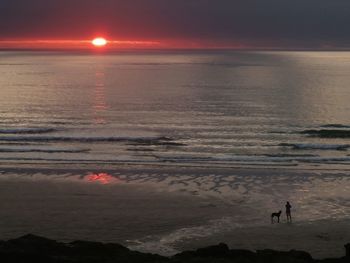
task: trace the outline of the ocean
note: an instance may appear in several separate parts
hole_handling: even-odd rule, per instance
[[[269,213],[284,207],[285,200],[290,200],[299,213],[299,222],[310,222],[318,220],[344,220],[349,218],[350,206],[349,189],[350,149],[350,52],[194,51],[144,52],[138,51],[113,53],[21,52],[0,52],[0,172],[2,179],[2,199],[10,202],[0,205],[4,220],[0,223],[0,232],[5,238],[30,231],[64,239],[82,238],[106,241],[116,241],[148,251],[156,251],[165,241],[169,253],[176,250],[185,237],[191,241],[245,226],[258,226],[269,224]],[[119,188],[121,182],[135,186],[134,195]],[[83,181],[88,185],[71,188],[79,180]],[[98,186],[88,186],[92,182],[102,183]],[[101,202],[93,203],[98,195]],[[75,220],[79,222],[79,226],[71,223]],[[140,201],[145,202],[145,206],[139,206]],[[9,203],[18,205],[10,208]]]
[[[349,105],[350,91],[349,87],[350,53],[344,52],[272,52],[154,53],[125,53],[109,55],[32,52],[2,52],[0,66],[0,145],[0,161],[17,165],[42,163],[57,164],[105,163],[109,164],[124,163],[185,165],[202,165],[232,167],[260,166],[299,167],[314,169],[346,169],[350,162],[347,150],[350,146],[349,141],[343,138],[324,138],[307,133],[308,130],[344,130],[350,133]]]

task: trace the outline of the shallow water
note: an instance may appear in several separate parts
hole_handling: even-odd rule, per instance
[[[137,163],[152,164],[163,163],[183,165],[206,164],[213,166],[262,166],[297,167],[315,169],[346,169],[350,163],[348,138],[321,138],[302,132],[309,129],[324,130],[350,130],[349,110],[350,52],[259,52],[163,53],[127,53],[103,55],[64,53],[1,52],[0,57],[0,160],[11,164],[30,163]]]

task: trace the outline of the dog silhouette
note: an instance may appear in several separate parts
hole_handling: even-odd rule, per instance
[[[280,222],[280,218],[282,211],[281,210],[277,213],[272,213],[271,216],[271,222],[273,225],[274,221],[275,216],[277,219],[278,224]]]

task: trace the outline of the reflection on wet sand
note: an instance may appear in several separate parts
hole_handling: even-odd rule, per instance
[[[85,177],[84,178],[89,182],[98,182],[102,184],[104,184],[117,183],[121,181],[119,178],[115,177],[112,176],[106,173],[94,173],[90,174]]]

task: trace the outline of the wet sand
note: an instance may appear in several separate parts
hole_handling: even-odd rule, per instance
[[[68,240],[81,239],[117,242],[126,244],[126,240],[131,240],[152,234],[156,235],[175,230],[180,226],[192,226],[203,223],[215,217],[212,212],[212,207],[208,206],[206,201],[199,198],[194,200],[191,196],[180,193],[166,193],[157,191],[157,189],[135,185],[117,184],[105,185],[98,182],[80,181],[72,179],[50,179],[44,178],[45,175],[36,174],[29,178],[2,179],[0,186],[0,230],[2,239],[14,238],[24,234],[31,233],[47,236],[56,239]],[[222,214],[225,211],[217,211]]]
[[[132,167],[128,166],[117,169],[78,169],[24,168],[18,169],[2,167],[0,175],[0,239],[14,238],[24,234],[31,233],[63,241],[81,239],[108,242],[117,242],[138,250],[170,255],[180,251],[225,242],[233,248],[256,249],[271,248],[280,250],[299,249],[309,251],[316,258],[337,257],[344,255],[343,245],[350,241],[349,208],[349,179],[346,173],[319,173],[299,170],[237,169],[223,169]],[[286,198],[292,202],[295,220],[292,225],[284,223],[271,225],[269,216],[271,212],[283,207]]]

